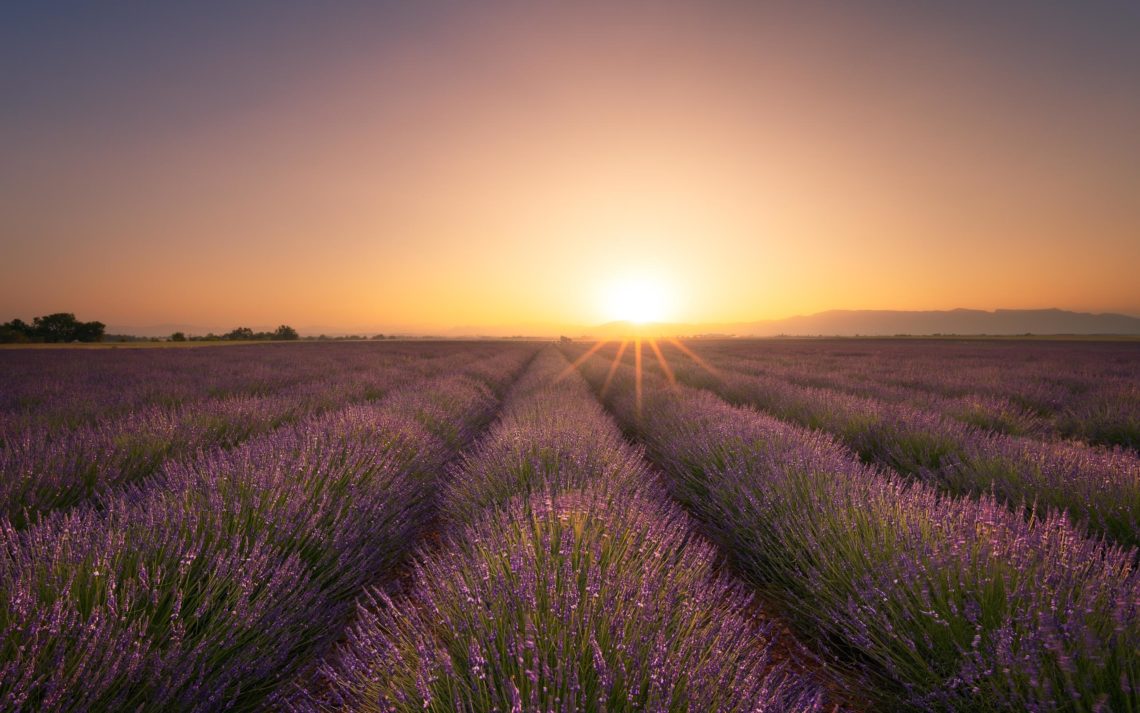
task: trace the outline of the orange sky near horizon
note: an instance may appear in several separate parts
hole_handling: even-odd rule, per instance
[[[0,282],[0,320],[63,311],[115,325],[320,325],[329,327],[446,328],[456,326],[596,324],[615,317],[604,295],[615,282],[644,276],[667,289],[669,322],[739,322],[838,309],[1060,308],[1140,314],[1140,129],[1140,54],[1101,27],[1138,18],[1089,17],[1086,28],[1047,3],[1030,18],[1018,16],[949,22],[901,8],[808,10],[802,4],[762,10],[737,4],[671,4],[559,8],[498,4],[388,18],[363,9],[315,23],[302,16],[261,29],[255,16],[220,27],[206,20],[189,28],[166,14],[82,30],[31,17],[41,35],[9,52],[22,58],[0,86],[23,92],[19,108],[1,113],[0,222],[6,278]],[[83,31],[68,61],[40,57]],[[72,72],[52,92],[39,86],[63,66]]]

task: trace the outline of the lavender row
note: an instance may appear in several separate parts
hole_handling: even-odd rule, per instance
[[[500,421],[456,469],[445,491],[443,510],[448,528],[443,548],[420,554],[409,590],[394,598],[377,591],[365,601],[345,646],[324,667],[314,691],[292,703],[297,710],[470,711],[481,710],[582,711],[810,711],[820,708],[818,688],[772,664],[766,634],[749,617],[749,600],[739,586],[716,574],[714,548],[694,534],[687,516],[668,503],[638,451],[627,445],[575,373],[558,383],[568,363],[553,351],[544,353],[510,393]]]
[[[774,366],[744,358],[722,358],[714,358],[719,368],[744,373],[770,376],[796,385],[837,390],[858,396],[890,403],[905,404],[924,410],[937,412],[954,419],[989,430],[1001,433],[1057,439],[1063,435],[1050,419],[1036,411],[1025,407],[1009,396],[970,392],[952,395],[880,381],[852,369],[844,370],[841,365],[831,365],[825,360],[778,366]]]
[[[422,363],[463,352],[469,356],[492,347],[488,344],[420,342],[387,342],[381,343],[283,344],[171,349],[54,350],[50,349],[0,351],[0,433],[6,436],[27,430],[55,433],[148,409],[187,406],[203,401],[236,397],[272,397],[334,378],[352,380],[380,369],[417,369]]]
[[[403,381],[449,370],[475,355],[441,350],[413,362],[402,358],[398,353],[385,360],[373,349],[367,361],[377,364],[372,369],[357,361],[355,369],[334,371],[271,395],[222,397],[173,406],[151,406],[123,415],[64,430],[35,426],[0,435],[0,514],[9,518],[16,527],[22,527],[48,511],[74,506],[96,493],[138,481],[155,473],[164,462],[194,457],[200,451],[216,447],[229,448],[246,439],[307,415],[358,401],[376,398]],[[319,350],[307,345],[292,348],[297,362],[319,354]],[[235,348],[211,350],[220,357]],[[323,359],[314,363],[328,368]]]
[[[654,477],[646,469],[640,452],[629,446],[613,422],[559,352],[550,349],[540,353],[532,367],[512,386],[497,422],[475,448],[461,456],[445,486],[441,512],[444,521],[454,528],[479,522],[487,512],[517,499],[536,495],[549,496],[578,491],[590,486],[622,492],[653,487]]]
[[[998,342],[952,343],[869,341],[814,342],[719,343],[701,351],[744,363],[749,367],[798,384],[834,388],[879,399],[899,401],[942,412],[969,423],[1011,434],[1072,438],[1098,444],[1140,449],[1140,346],[1129,343]]]
[[[690,361],[672,360],[677,377],[689,384],[708,388],[734,403],[752,405],[776,417],[830,433],[866,459],[922,480],[953,494],[990,494],[1013,507],[1032,506],[1065,512],[1089,531],[1128,546],[1140,544],[1140,456],[1128,450],[1093,447],[1071,442],[1049,442],[994,433],[903,404],[892,404],[827,389],[800,386],[769,376],[719,370],[715,373]]]
[[[861,375],[870,381],[948,396],[979,394],[1007,397],[1036,413],[1049,414],[1065,408],[1071,402],[1097,390],[1101,384],[1135,383],[1140,376],[1140,345],[1127,342],[1004,341],[888,340],[790,340],[761,342],[745,341],[707,343],[702,352],[748,360],[765,368],[799,369],[803,375],[819,377],[828,373]]]
[[[178,406],[213,398],[270,396],[325,377],[330,373],[368,371],[378,367],[397,367],[408,361],[418,361],[440,350],[436,345],[389,343],[381,344],[310,344],[233,346],[189,349],[15,350],[0,352],[0,432],[11,432],[30,427],[49,430],[66,429],[153,406]]]
[[[663,468],[670,491],[707,525],[751,582],[780,601],[804,632],[850,662],[853,672],[874,688],[883,709],[1050,711],[1136,710],[1140,701],[1140,577],[1134,568],[1135,551],[1090,540],[1056,513],[1024,519],[989,497],[951,498],[922,483],[907,481],[862,463],[826,434],[797,427],[747,408],[733,407],[706,391],[682,387],[665,388],[660,378],[646,374],[640,406],[631,369],[621,366],[607,390],[608,403],[621,422],[642,436],[651,458]],[[591,384],[605,383],[609,361],[596,357],[581,367]]]
[[[240,446],[188,463],[170,463],[149,486],[62,514],[24,531],[4,530],[0,582],[5,604],[0,610],[0,706],[7,710],[254,710],[305,663],[336,641],[362,587],[387,575],[412,547],[432,502],[444,462],[490,417],[496,403],[486,381],[500,387],[526,362],[527,349],[506,349],[471,369],[478,377],[455,375],[415,381],[379,401],[311,417]]]

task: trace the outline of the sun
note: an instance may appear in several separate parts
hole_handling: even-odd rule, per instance
[[[646,276],[632,276],[615,281],[610,285],[605,298],[605,308],[608,316],[611,320],[631,322],[635,324],[644,324],[663,320],[667,315],[667,302],[668,294],[662,281]]]

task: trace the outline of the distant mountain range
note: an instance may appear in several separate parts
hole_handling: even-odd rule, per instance
[[[1119,314],[1105,313],[1095,314],[1054,309],[1032,310],[1000,310],[991,311],[955,309],[944,311],[832,310],[811,315],[754,323],[742,330],[742,334],[755,335],[797,334],[804,335],[820,334],[842,336],[911,334],[915,335],[956,334],[1016,335],[1021,334],[1051,335],[1058,334],[1088,335],[1095,334],[1140,334],[1140,318]]]
[[[984,310],[956,309],[940,311],[836,310],[772,320],[716,324],[666,323],[635,325],[624,321],[592,326],[541,325],[469,326],[441,329],[419,328],[375,328],[297,327],[302,336],[359,334],[369,336],[379,332],[411,336],[467,337],[558,336],[610,338],[634,333],[677,336],[717,335],[743,337],[801,336],[978,335],[1140,335],[1140,318],[1121,314],[1106,313],[1096,314],[1054,309],[1032,310]],[[188,324],[166,324],[146,327],[108,326],[107,333],[146,336],[168,336],[176,330],[191,334],[224,333],[233,327],[208,329]],[[271,331],[276,325],[263,327]]]

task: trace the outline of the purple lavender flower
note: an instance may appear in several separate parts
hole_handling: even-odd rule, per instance
[[[621,367],[607,392],[610,409],[645,441],[651,459],[663,466],[669,491],[703,521],[756,588],[781,602],[801,630],[849,661],[873,687],[883,706],[938,710],[978,709],[1013,710],[1127,710],[1136,707],[1137,673],[1140,669],[1140,581],[1134,565],[1137,552],[1090,539],[1060,514],[1031,512],[1028,519],[988,496],[953,498],[926,484],[907,480],[862,463],[832,437],[729,404],[706,391],[669,386],[660,378],[646,375],[640,409],[630,368]],[[610,364],[598,356],[582,365],[582,373],[597,387],[608,378]]]

